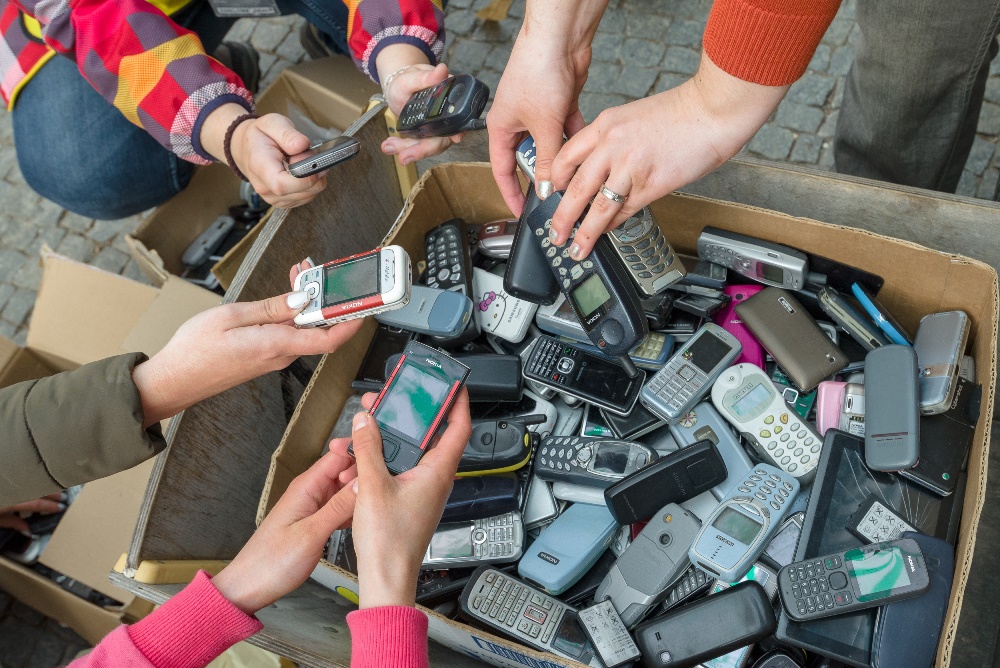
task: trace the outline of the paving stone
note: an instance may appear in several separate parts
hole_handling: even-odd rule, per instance
[[[621,35],[609,33],[596,33],[592,45],[592,61],[619,62],[621,59],[621,50],[624,41]]]
[[[28,329],[28,325],[24,324],[16,330],[15,334],[11,338],[14,343],[21,347],[26,347],[26,342]]]
[[[981,178],[979,186],[976,195],[979,198],[993,200],[996,196],[997,192],[998,177],[1000,177],[1000,171],[991,168],[985,171]]]
[[[293,64],[297,63],[303,60],[306,54],[302,45],[298,31],[291,31],[284,39],[274,52],[280,58],[288,60]]]
[[[794,162],[799,162],[813,164],[818,162],[823,143],[823,139],[817,136],[809,134],[802,134],[796,140],[790,155],[790,160]]]
[[[654,15],[646,13],[639,13],[633,12],[627,17],[626,24],[626,34],[631,37],[637,37],[658,40],[666,43],[666,32],[670,25],[672,20],[670,16]]]
[[[492,98],[495,94],[502,75],[500,71],[490,70],[482,70],[477,74],[477,78],[489,87],[491,96]]]
[[[839,117],[840,110],[836,109],[826,116],[826,118],[816,133],[821,137],[828,138],[834,136]]]
[[[142,271],[134,260],[130,260],[121,272],[121,276],[147,285],[151,284],[150,280]]]
[[[29,216],[30,220],[34,221],[39,227],[55,227],[65,211],[62,207],[46,199],[39,199],[37,203],[33,206]]]
[[[0,282],[9,282],[10,279],[23,264],[28,261],[28,257],[20,252],[8,249],[0,249]]]
[[[473,3],[472,0],[449,0],[448,5],[448,13],[451,13],[451,9],[465,9],[471,7]]]
[[[672,22],[666,32],[666,42],[673,46],[683,46],[700,47],[705,27],[705,21],[697,21],[683,20]]]
[[[587,92],[602,93],[609,93],[614,88],[622,70],[622,66],[612,63],[592,62],[589,69],[588,78],[584,86],[583,90]]]
[[[259,19],[254,30],[251,40],[252,45],[259,51],[264,51],[273,53],[285,37],[289,32],[289,27],[286,22],[279,19]]]
[[[0,319],[0,335],[8,339],[13,340],[17,334],[17,327]],[[4,666],[1,663],[0,666]]]
[[[975,174],[967,170],[963,170],[958,185],[954,194],[967,197],[975,197],[977,188],[977,182],[978,180]]]
[[[765,124],[750,141],[749,150],[771,160],[783,160],[787,158],[794,141],[794,134],[786,129],[770,124]]]
[[[671,46],[667,50],[661,65],[662,69],[668,72],[692,75],[696,72],[699,65],[701,56],[700,53],[694,50],[681,47]]]
[[[987,101],[996,103],[1000,103],[1000,76],[994,76],[989,77],[987,81],[984,96]],[[1000,63],[1000,59],[995,59],[993,63]]]
[[[600,32],[623,33],[625,29],[625,12],[619,9],[613,8],[608,8],[605,12],[601,20],[597,30]]]
[[[833,147],[833,142],[827,140],[824,144],[819,162],[817,166],[822,169],[833,171],[835,170],[835,163]]]
[[[2,309],[16,290],[15,286],[5,283],[0,283],[0,309]],[[3,605],[0,605],[0,615],[4,615]]]
[[[833,97],[831,98],[828,106],[832,109],[839,109],[842,105],[846,83],[846,78],[838,78],[836,88],[835,86]]]
[[[481,69],[489,52],[476,42],[468,39],[460,39],[455,43],[450,52],[449,67],[455,71],[467,73]]]
[[[520,28],[521,20],[506,19],[498,22],[494,21],[480,21],[473,34],[474,38],[480,42],[494,42],[513,43],[514,40]]]
[[[995,136],[1000,134],[1000,106],[990,103],[983,103],[978,122],[977,133],[984,134]]]
[[[652,93],[656,94],[675,87],[687,81],[690,77],[686,75],[671,73],[662,73],[654,86]]]
[[[38,234],[38,227],[33,221],[20,218],[13,218],[2,216],[0,219],[0,244],[9,248],[21,251],[26,252]]]
[[[97,244],[102,245],[110,242],[121,232],[124,225],[123,221],[119,220],[95,220],[92,228],[87,232],[86,236]]]
[[[262,52],[264,53],[259,53],[259,68],[262,73],[266,73],[277,60],[276,56],[270,53]],[[265,88],[262,84],[261,89]],[[262,80],[263,82],[263,75]]]
[[[14,274],[9,281],[15,286],[32,290],[37,290],[42,274],[42,268],[38,258],[36,256],[23,264]]]
[[[846,76],[855,59],[856,51],[854,45],[845,45],[837,48],[830,57],[829,65],[827,69],[828,73],[838,76]]]
[[[611,107],[618,106],[625,104],[630,100],[620,95],[614,95],[594,93],[585,93],[580,96],[579,107],[582,115],[588,123],[593,121],[603,111]]]
[[[774,122],[783,127],[800,132],[815,133],[824,119],[824,114],[822,110],[816,107],[809,106],[786,100],[779,105]]]
[[[87,218],[71,211],[66,211],[58,223],[66,229],[81,233],[87,232],[95,223],[94,219]]]
[[[837,81],[836,78],[820,74],[807,73],[793,85],[788,92],[787,99],[809,105],[818,106],[823,106],[826,102]]]
[[[616,80],[614,86],[606,90],[610,92],[624,95],[633,98],[640,98],[645,96],[650,90],[657,78],[659,72],[648,68],[625,65],[622,70],[621,74]]]
[[[624,63],[642,67],[652,67],[659,64],[665,53],[666,47],[661,43],[644,39],[630,38],[626,39],[621,49],[621,57]]]
[[[17,326],[23,323],[33,307],[36,296],[36,291],[20,288],[9,298],[0,315],[7,322]],[[2,650],[0,656],[3,656]]]
[[[65,650],[65,645],[64,641],[56,636],[47,634],[42,634],[39,638],[26,664],[26,668],[52,668],[58,665],[61,660]]]
[[[977,137],[974,140],[965,168],[978,176],[982,175],[994,154],[996,147],[993,143]]]
[[[44,228],[40,229],[38,234],[26,250],[28,257],[36,257],[39,253],[43,245],[47,245],[51,249],[55,249],[68,232],[64,229],[57,226],[52,228]]]
[[[57,248],[55,249],[57,253],[64,255],[80,262],[88,262],[93,256],[95,249],[94,242],[76,234],[68,234],[59,244]]]
[[[513,43],[502,43],[496,45],[490,50],[486,61],[485,66],[489,67],[502,73],[510,57]]]
[[[845,43],[854,24],[851,20],[840,17],[836,17],[831,23],[822,40],[825,43],[832,45],[840,45]]]
[[[466,10],[457,10],[459,11],[448,12],[446,16],[445,23],[447,29],[462,35],[466,34],[474,28],[477,20],[474,12]]]
[[[227,33],[225,37],[226,41],[245,42],[249,42],[256,26],[256,20],[245,18],[237,20]]]
[[[128,255],[112,247],[104,247],[97,255],[90,264],[115,274],[119,274],[131,258]]]
[[[825,71],[828,67],[830,63],[830,58],[831,52],[830,47],[824,44],[820,44],[817,48],[808,66],[808,71],[817,72]]]
[[[848,37],[848,43],[855,46],[859,45],[862,38],[862,33],[861,29],[859,25],[855,23],[852,27]]]
[[[675,0],[666,6],[678,16],[697,18],[703,25],[714,0]],[[656,2],[654,11],[662,12],[665,7],[663,2]]]

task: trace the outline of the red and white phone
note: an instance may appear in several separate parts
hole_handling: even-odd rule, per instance
[[[392,245],[333,261],[302,272],[295,279],[294,290],[306,292],[312,301],[293,319],[297,327],[324,327],[354,319],[398,309],[408,304],[411,292],[411,268],[409,256],[401,246]]]

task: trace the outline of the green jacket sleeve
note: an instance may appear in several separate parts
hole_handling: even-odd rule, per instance
[[[139,392],[131,376],[132,368],[148,358],[140,353],[131,353],[87,364],[76,370],[14,385],[0,390],[0,423],[5,433],[0,445],[0,508],[36,498],[129,469],[163,450],[166,444],[158,424],[143,430],[143,411]]]

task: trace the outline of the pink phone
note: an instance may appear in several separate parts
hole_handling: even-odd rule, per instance
[[[731,298],[730,303],[714,316],[714,322],[731,334],[742,344],[742,353],[733,364],[750,363],[765,371],[765,350],[745,325],[736,312],[736,306],[762,290],[764,286],[758,285],[731,285],[724,288],[723,292]]]
[[[838,381],[821,381],[817,387],[816,415],[817,431],[823,436],[829,428],[838,428],[842,411],[847,383]]]

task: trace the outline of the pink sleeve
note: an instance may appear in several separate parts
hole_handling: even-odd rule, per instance
[[[428,619],[424,613],[412,607],[390,606],[353,611],[346,616],[352,639],[351,668],[425,668],[429,666],[427,639]]]
[[[264,627],[257,619],[244,613],[229,602],[211,583],[208,574],[200,570],[194,580],[179,593],[147,617],[133,625],[120,627],[107,636],[89,655],[70,664],[71,668],[98,668],[124,666],[139,668],[201,668],[232,645],[256,633]]]

